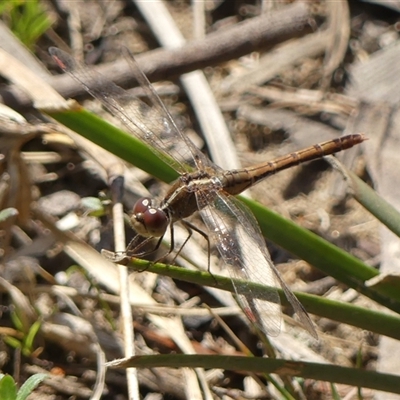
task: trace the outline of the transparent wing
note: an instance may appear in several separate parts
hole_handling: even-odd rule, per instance
[[[201,152],[177,127],[172,117],[148,80],[140,69],[132,55],[125,49],[126,59],[131,68],[133,77],[141,86],[150,102],[151,106],[131,95],[104,76],[84,65],[77,62],[69,55],[60,49],[52,47],[49,51],[53,58],[62,70],[68,73],[84,87],[87,92],[97,99],[116,117],[122,122],[130,133],[150,146],[157,156],[176,170],[181,173],[187,172],[196,167],[203,169],[207,165],[212,165]]]
[[[263,331],[272,336],[278,335],[281,327],[281,313],[279,296],[276,289],[280,286],[293,307],[301,322],[313,337],[318,337],[307,313],[301,304],[283,281],[271,260],[258,224],[251,212],[245,205],[234,197],[219,190],[210,192],[198,191],[197,196],[198,205],[203,219],[209,230],[211,238],[215,242],[222,257],[228,266],[231,277],[254,282],[269,287],[268,291],[261,289],[251,289],[245,286],[239,286],[234,283],[235,289],[242,307],[251,320],[257,323]]]
[[[272,336],[278,336],[281,326],[281,313],[279,296],[276,289],[279,283],[271,269],[272,264],[260,233],[257,229],[258,225],[252,226],[250,221],[237,200],[229,197],[221,191],[206,192],[200,191],[196,193],[201,215],[210,232],[210,236],[216,245],[229,270],[231,278],[255,282],[269,287],[270,291],[261,293],[244,285],[239,286],[234,284],[236,293],[243,309],[251,321],[257,323],[262,330]]]

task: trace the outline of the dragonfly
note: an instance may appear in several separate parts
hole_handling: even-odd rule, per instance
[[[347,149],[366,140],[363,134],[353,134],[327,141],[267,162],[241,169],[225,170],[216,165],[197,148],[189,138],[179,130],[173,118],[140,68],[132,55],[126,50],[126,57],[133,75],[144,91],[148,103],[132,95],[89,67],[76,61],[64,51],[53,47],[49,51],[57,65],[64,71],[68,73],[85,88],[87,92],[97,99],[117,118],[121,121],[129,133],[149,145],[155,154],[179,173],[179,177],[171,186],[161,201],[145,198],[138,200],[133,209],[131,224],[139,236],[145,238],[157,238],[160,243],[169,227],[173,238],[173,225],[178,222],[183,223],[191,235],[191,228],[203,232],[185,220],[196,212],[200,213],[208,232],[202,234],[216,246],[229,272],[240,306],[251,321],[269,336],[276,336],[280,333],[282,319],[278,289],[282,289],[304,328],[314,337],[318,338],[314,325],[305,309],[283,280],[271,259],[263,236],[254,215],[236,196],[274,173],[296,165]],[[260,284],[256,287],[242,282],[254,282]],[[134,256],[128,245],[127,254]]]

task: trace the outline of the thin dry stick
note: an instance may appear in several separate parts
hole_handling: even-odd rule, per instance
[[[132,317],[132,311],[130,303],[129,286],[129,276],[127,267],[117,263],[120,285],[121,314],[123,326],[124,348],[125,357],[131,357],[135,355],[134,340],[134,331]],[[115,252],[124,252],[126,248],[126,244],[124,224],[122,199],[124,183],[124,179],[121,175],[112,180],[110,186],[113,198],[113,219]],[[126,371],[129,399],[139,399],[139,386],[137,372],[136,368],[128,368]]]
[[[341,0],[334,2],[326,2],[328,11],[328,25],[327,32],[331,33],[327,45],[324,63],[324,76],[320,87],[328,89],[332,74],[342,61],[346,53],[350,36],[350,23],[349,6],[347,0]]]
[[[193,29],[194,39],[198,40],[200,39],[204,39],[206,35],[206,25],[205,6],[205,2],[192,0],[193,16],[193,22],[194,20]]]
[[[82,34],[82,29],[80,17],[77,7],[72,3],[68,2],[64,2],[64,6],[66,7],[68,12],[68,16],[67,20],[69,31],[69,35],[71,43],[71,47],[76,58],[82,61],[84,52],[84,46]]]

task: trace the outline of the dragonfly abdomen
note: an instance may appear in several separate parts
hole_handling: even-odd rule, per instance
[[[269,176],[278,172],[296,165],[342,151],[362,142],[367,138],[362,134],[352,134],[317,144],[296,152],[278,158],[272,161],[261,163],[244,169],[225,171],[223,175],[223,184],[225,191],[234,195],[238,194]]]

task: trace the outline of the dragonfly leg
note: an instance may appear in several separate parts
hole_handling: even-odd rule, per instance
[[[192,235],[193,231],[197,232],[198,233],[206,240],[207,244],[207,256],[208,254],[207,260],[208,258],[207,267],[207,271],[213,278],[217,286],[217,281],[213,275],[211,271],[211,247],[209,237],[207,234],[196,226],[185,220],[181,220],[182,223],[188,231],[189,235],[179,250],[174,258],[174,259],[177,257]]]
[[[141,243],[132,250],[133,253],[132,256],[137,257],[143,257],[148,255],[158,250],[161,244],[161,243],[164,236],[163,234],[158,240],[154,248],[151,250],[145,252],[139,253],[137,253],[137,250],[141,247],[142,247],[146,244],[153,239],[153,237],[147,238]],[[149,264],[149,266],[141,270],[138,270],[138,272],[143,272],[147,270],[151,264],[159,262],[170,253],[170,250],[167,254],[160,259],[158,259],[152,263]]]
[[[191,234],[192,236],[192,231],[194,231],[198,233],[206,240],[207,244],[207,251],[208,257],[207,270],[210,274],[210,267],[211,247],[209,237],[204,231],[200,229],[196,226],[189,222],[185,220],[181,221],[190,234],[190,235],[185,241],[181,247],[182,248],[178,251],[180,252],[190,238]]]
[[[139,242],[139,240],[144,237],[140,235],[136,235],[129,243],[125,251],[123,252],[114,253],[109,251],[105,251],[105,257],[112,261],[117,262],[125,258],[141,258],[153,253],[159,249],[163,239],[164,235],[158,238],[156,245],[152,249],[145,251],[139,251],[154,239],[154,237],[146,237],[143,241]],[[171,244],[170,248],[166,254],[154,261],[154,263],[159,262],[163,260],[174,250],[173,229],[171,223]],[[146,268],[139,272],[146,270]]]
[[[162,262],[174,251],[175,245],[174,236],[174,232],[173,223],[171,223],[170,226],[170,247],[168,251],[161,257],[157,259],[154,263],[161,262]],[[161,240],[160,240],[158,244],[158,247],[161,243]],[[174,262],[176,257],[176,255],[173,260]],[[163,237],[160,238],[162,239]]]
[[[138,258],[143,257],[147,255],[152,253],[158,249],[162,241],[162,237],[158,240],[156,245],[153,249],[139,253],[138,251],[147,244],[154,238],[152,237],[147,238],[138,244],[137,245],[138,239],[142,237],[140,235],[136,235],[131,241],[128,245],[125,251],[114,252],[102,249],[101,254],[107,259],[112,262],[127,265],[130,259],[134,257]]]
[[[126,266],[129,260],[129,257],[127,257],[125,252],[113,252],[102,248],[101,252],[102,256],[108,260],[114,263],[118,263]]]
[[[137,243],[138,239],[142,237],[140,235],[136,235],[131,241],[128,245],[125,251],[126,255],[132,257],[142,257],[150,254],[156,251],[160,246],[163,236],[159,238],[156,244],[153,249],[147,251],[139,252],[139,250],[145,246],[154,239],[153,237],[149,237],[144,240],[138,244]]]
[[[194,230],[200,234],[207,240],[209,255],[210,253],[210,245],[208,237],[205,233],[198,228],[192,224],[185,220],[180,221],[187,231],[189,235],[185,239],[183,243],[179,248],[176,253],[172,258],[171,263],[174,263],[181,252],[185,246],[192,236]],[[175,247],[175,239],[173,225],[172,223],[170,226],[170,248],[168,252],[163,256],[156,261],[158,262],[162,261],[167,257],[174,251]]]
[[[184,226],[188,233],[188,235],[176,253],[173,258],[172,262],[173,264],[181,252],[184,247],[191,237],[193,233],[193,230],[191,224],[186,221],[182,220],[181,221],[182,225]],[[171,234],[171,244],[173,236],[171,232]]]

